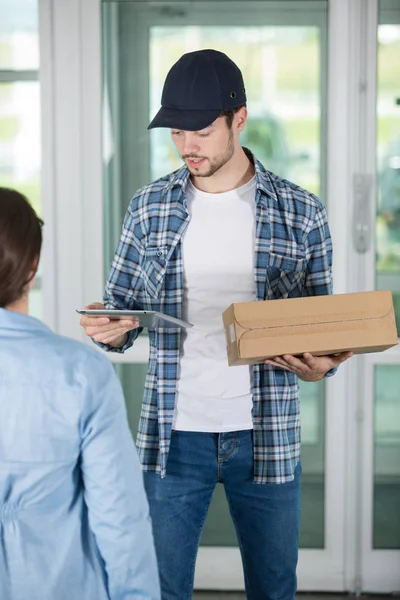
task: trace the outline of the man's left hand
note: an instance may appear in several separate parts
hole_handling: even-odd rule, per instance
[[[326,374],[330,370],[337,367],[342,363],[353,356],[353,352],[344,352],[336,355],[318,356],[314,356],[309,353],[304,353],[302,357],[295,357],[291,355],[285,355],[268,359],[264,361],[267,364],[287,370],[296,374],[298,378],[304,381],[312,382],[321,380]]]

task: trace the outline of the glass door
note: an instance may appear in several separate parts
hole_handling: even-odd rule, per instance
[[[310,190],[326,202],[326,163],[327,31],[327,2],[205,2],[153,5],[140,2],[107,2],[103,4],[103,123],[105,158],[105,276],[108,270],[117,241],[123,216],[130,199],[139,187],[178,168],[182,163],[171,142],[169,129],[146,130],[147,124],[158,110],[164,79],[170,67],[183,53],[203,48],[215,48],[228,54],[242,69],[247,89],[249,117],[242,139],[243,145],[248,146],[268,169]],[[326,503],[325,405],[326,401],[325,382],[314,384],[301,383],[302,457],[303,462],[300,585],[307,589],[326,585],[326,576],[331,568],[330,584],[339,589],[343,587],[342,558],[338,550],[335,562],[327,549],[332,543],[332,534],[327,541],[327,527],[332,530]],[[217,486],[202,537],[196,572],[196,586],[226,589],[244,588],[238,545],[222,486]],[[136,433],[148,353],[146,341],[142,339],[139,346],[118,361],[117,369],[123,382],[132,432]],[[316,580],[315,567],[319,560],[323,568]]]

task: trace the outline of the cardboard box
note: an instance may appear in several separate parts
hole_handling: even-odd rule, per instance
[[[228,361],[230,366],[260,363],[263,359],[286,354],[298,355],[307,352],[317,355],[325,355],[348,351],[362,353],[382,351],[398,344],[398,339],[391,291],[368,292],[253,302],[235,303],[224,311],[223,320],[227,343]]]

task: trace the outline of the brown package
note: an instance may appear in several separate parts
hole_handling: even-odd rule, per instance
[[[317,355],[325,355],[348,351],[356,353],[379,352],[398,344],[398,339],[391,290],[377,291],[254,302],[234,303],[223,312],[223,320],[227,342],[228,362],[230,366],[260,363],[264,359],[285,354],[300,355],[307,352]]]

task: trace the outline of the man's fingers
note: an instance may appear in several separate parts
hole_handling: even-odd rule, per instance
[[[121,326],[128,328],[129,330],[134,329],[139,327],[139,320],[137,319],[127,318],[129,319],[122,320],[122,318],[120,322]]]
[[[105,327],[94,327],[88,326],[85,328],[87,336],[95,338],[95,336],[100,335],[105,335],[116,329],[112,329]]]
[[[355,354],[352,352],[344,352],[332,357],[335,362],[336,367],[337,366],[350,358]]]
[[[306,365],[311,369],[312,369],[316,366],[317,362],[315,357],[312,354],[308,353],[304,353],[303,356],[303,360]]]
[[[112,321],[105,325],[101,327],[87,327],[86,332],[89,337],[93,337],[97,341],[99,341],[96,336],[109,336],[118,337],[123,334],[129,331],[138,327],[138,321],[129,320],[129,321],[118,322]]]
[[[294,357],[289,355],[284,355],[287,357],[275,357],[271,359],[267,359],[263,362],[272,366],[280,368],[287,371],[293,372],[297,374],[301,371],[304,367],[303,363]],[[290,358],[293,359],[293,364],[289,362]],[[289,358],[289,360],[286,359]]]
[[[300,359],[291,355],[283,355],[283,359],[288,365],[294,369],[299,370],[303,370],[305,365],[304,364],[303,360]]]
[[[316,380],[333,368],[335,368],[342,363],[353,356],[353,352],[344,352],[336,355],[314,356],[310,353],[304,353],[301,358],[290,355],[285,355],[265,360],[266,364],[293,372],[298,376],[306,380]],[[313,379],[309,379],[312,375]]]
[[[126,328],[120,328],[112,331],[102,332],[98,332],[94,334],[89,336],[93,338],[95,341],[103,343],[109,343],[123,336],[130,330]]]
[[[81,320],[81,325],[85,328],[87,336],[92,337],[98,334],[113,332],[123,329],[127,331],[137,328],[140,322],[136,319],[114,319],[112,320],[107,317],[83,317]]]
[[[109,324],[111,320],[107,317],[93,317],[91,316],[83,315],[81,319],[81,325],[86,328],[95,328],[104,326]]]
[[[80,321],[80,325],[86,330],[87,327],[95,327],[104,325],[110,323],[110,318],[103,316],[98,316],[82,315]],[[93,302],[85,307],[86,310],[104,310],[105,308],[104,304],[97,302]]]
[[[102,325],[106,324],[111,320],[107,317],[98,317],[86,315],[82,315],[80,322],[81,326],[85,328],[88,327],[94,327],[97,325]],[[93,302],[85,307],[86,310],[105,310],[105,305],[99,302]]]
[[[80,320],[80,324],[85,330],[89,336],[88,330],[90,329],[92,330],[107,326],[111,320],[106,317],[90,317],[83,315]]]
[[[105,305],[99,302],[93,302],[85,307],[85,309],[90,310],[96,309],[97,310],[103,310],[105,309]]]
[[[272,359],[268,359],[264,361],[265,363],[271,366],[280,368],[284,370],[291,371],[292,369],[287,365],[276,360]]]
[[[280,367],[281,365],[277,360],[273,359],[267,359],[263,362],[266,364],[277,367]]]

